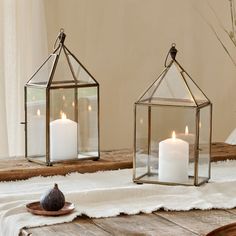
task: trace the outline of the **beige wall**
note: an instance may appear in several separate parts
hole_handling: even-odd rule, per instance
[[[180,0],[176,1],[172,0],[45,0],[48,30],[49,49],[52,46],[60,28],[64,28],[67,35],[66,44],[80,59],[99,82],[101,86],[101,149],[114,149],[132,147],[133,138],[133,104],[138,97],[157,76],[161,72],[166,54],[172,42],[176,43],[179,50],[178,59],[212,101],[214,105],[213,139],[217,141],[224,140],[230,132],[236,125],[236,69],[208,26],[199,14],[196,8],[205,15],[210,16],[205,0]],[[211,1],[227,28],[230,24],[228,1],[214,0]],[[236,56],[234,47],[231,52]]]

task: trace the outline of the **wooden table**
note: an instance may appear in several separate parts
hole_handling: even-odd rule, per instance
[[[91,219],[85,216],[76,218],[73,222],[49,226],[39,227],[27,229],[23,229],[21,235],[24,236],[28,235],[39,236],[52,236],[56,235],[60,236],[89,235],[150,235],[167,236],[204,235],[208,232],[218,227],[231,223],[236,222],[236,209],[230,210],[214,210],[206,211],[194,210],[186,212],[167,212],[162,210],[149,214],[142,214],[130,216],[124,215],[116,217],[95,219]],[[41,175],[46,176],[60,174],[66,174],[75,171],[83,173],[88,172],[93,172],[99,170],[112,170],[132,167],[132,154],[130,150],[121,150],[123,151],[102,152],[101,160],[97,161],[83,161],[70,164],[58,164],[52,167],[48,167],[28,162],[21,158],[8,158],[0,162],[0,180],[6,180],[25,179],[34,176]],[[212,146],[212,161],[216,161],[228,159],[236,159],[236,146],[229,145],[222,143],[214,143]]]
[[[94,172],[100,170],[112,170],[119,169],[132,168],[132,154],[131,150],[119,150],[115,151],[111,151],[101,152],[101,159],[98,161],[80,161],[61,164],[56,164],[53,166],[46,166],[37,164],[32,162],[28,162],[25,158],[22,157],[1,159],[0,164],[0,181],[6,181],[13,180],[26,179],[31,177],[38,176],[64,175],[76,171],[82,173],[90,172]],[[236,145],[230,145],[223,143],[213,143],[212,148],[212,156],[211,161],[218,161],[228,159],[236,159]]]
[[[108,218],[92,219],[85,217],[78,217],[74,222],[48,226],[40,227],[22,230],[22,236],[30,235],[35,236],[55,236],[53,235],[62,236],[72,236],[85,235],[90,236],[115,235],[120,236],[124,235],[131,236],[151,235],[160,236],[183,236],[204,235],[214,229],[224,225],[236,222],[236,209],[230,210],[212,210],[206,211],[194,210],[186,212],[174,212],[158,211],[151,214],[142,214],[130,216],[124,215]]]

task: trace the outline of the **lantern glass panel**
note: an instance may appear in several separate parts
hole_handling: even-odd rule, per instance
[[[176,182],[175,171],[180,162],[178,162],[178,156],[174,157],[173,161],[169,162],[169,164],[160,165],[159,157],[160,149],[159,143],[167,139],[172,139],[172,132],[175,130],[176,138],[185,141],[188,146],[188,160],[187,158],[188,166],[182,170],[190,177],[179,183],[184,184],[193,184],[194,180],[194,155],[195,145],[196,123],[196,109],[192,107],[161,106],[154,106],[136,105],[136,178],[140,178],[142,175],[142,181]],[[161,170],[164,175],[160,180],[159,176]],[[150,140],[150,145],[148,141],[148,140]]]
[[[76,121],[75,112],[75,106],[76,92],[77,88],[62,88],[60,89],[51,89],[50,92],[50,121],[57,120],[55,119],[59,119],[62,117],[62,113],[64,113],[68,119],[75,121]]]
[[[78,91],[78,118],[80,129],[79,134],[80,132],[79,153],[79,158],[85,158],[89,157],[98,156],[98,149],[99,145],[98,136],[98,88],[96,87],[87,87],[85,88],[79,88]]]
[[[140,102],[155,104],[166,105],[173,105],[192,106],[196,106],[209,101],[202,92],[192,80],[186,72],[182,70],[179,65],[174,61],[169,68],[166,68],[155,82],[145,93],[141,98]]]
[[[51,149],[53,149],[56,144],[54,144],[56,139],[57,134],[53,132],[51,127],[53,121],[62,122],[64,114],[66,117],[68,123],[69,121],[72,125],[68,124],[69,128],[74,125],[76,127],[77,137],[70,140],[69,142],[73,142],[77,140],[76,145],[77,153],[69,159],[85,158],[94,157],[98,156],[98,108],[97,91],[97,87],[89,87],[87,88],[75,88],[53,89],[50,90],[50,109],[50,137]],[[56,162],[56,159],[63,159],[62,157],[54,158],[55,152],[51,150],[51,160]],[[61,145],[63,146],[69,140],[63,140],[63,135],[61,132]],[[66,144],[70,146],[74,144],[72,144]]]
[[[51,54],[47,59],[42,65],[31,78],[29,82],[27,83],[30,85],[34,85],[39,86],[46,87],[50,78],[51,72],[52,72],[56,57],[56,55],[55,54]]]
[[[53,86],[72,85],[77,84],[75,85],[90,84],[96,84],[96,82],[90,75],[87,71],[77,60],[66,48],[63,48],[57,63],[57,69],[56,69],[52,83]]]
[[[83,66],[82,68],[82,64],[79,64],[75,57],[71,54],[68,53],[68,59],[72,69],[75,77],[80,84],[96,84],[96,81],[94,80],[93,79],[88,72]]]
[[[44,89],[40,88],[30,87],[26,87],[26,100],[27,114],[26,121],[27,137],[26,141],[27,145],[27,151],[26,149],[27,154],[29,157],[42,160],[43,159],[45,159],[46,153],[46,97],[46,93]]]
[[[58,57],[58,59],[55,72],[53,77],[52,84],[53,85],[64,85],[73,84],[75,83],[75,79],[73,76],[70,66],[68,62],[67,56],[64,51],[64,49],[61,49],[60,57]]]
[[[208,106],[201,108],[200,111],[199,131],[199,154],[198,167],[199,175],[198,182],[204,181],[204,180],[209,178],[210,176],[209,167],[210,169],[210,134],[209,130],[211,129],[210,125],[211,123],[210,118],[211,120],[211,107],[209,104]]]
[[[188,87],[192,94],[192,96],[196,104],[197,105],[201,105],[205,103],[209,103],[209,100],[208,99],[201,90],[191,78],[186,72],[187,71],[181,71],[181,73],[186,82]]]
[[[135,178],[141,177],[142,176],[147,173],[148,169],[148,106],[136,105],[135,111],[136,113],[136,119],[135,124],[136,128],[135,147],[135,153],[136,157],[134,165],[135,167]]]

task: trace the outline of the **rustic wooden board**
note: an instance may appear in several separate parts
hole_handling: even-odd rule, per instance
[[[192,236],[197,235],[190,231],[167,220],[157,216],[153,214],[139,214],[141,215],[127,216],[126,215],[110,218],[92,219],[82,219],[78,218],[72,223],[68,223],[57,225],[50,226],[46,226],[38,228],[25,229],[21,235],[29,235],[36,236],[43,235],[52,236],[52,234],[73,236],[78,235],[117,235],[134,236],[149,235],[172,236],[180,235],[183,236]]]
[[[110,170],[130,168],[132,167],[132,154],[130,150],[121,150],[117,151],[102,152],[100,161],[87,160],[70,162],[71,163],[59,163],[52,166],[46,166],[27,161],[25,158],[5,158],[0,160],[0,181],[6,181],[13,180],[26,179],[35,176],[40,176],[65,175],[72,172],[78,172],[82,173],[91,172],[95,172],[101,170]]]
[[[125,215],[117,217],[105,218],[97,219],[93,219],[94,224],[105,230],[113,235],[125,235],[129,236],[134,235],[153,235],[174,236],[178,235],[185,236],[190,236],[195,235],[190,231],[170,221],[156,215],[152,214],[140,214],[138,215],[129,216]]]
[[[235,222],[236,222],[236,215],[233,214],[224,210],[208,210],[204,211],[198,210],[193,210],[189,211],[174,212],[168,211],[161,211],[155,212],[155,214],[171,221],[195,233],[200,235],[204,235],[209,232],[221,226]]]
[[[227,209],[226,211],[235,215],[236,215],[236,209]]]
[[[192,210],[194,211],[181,212],[171,211],[167,212],[163,211],[158,211],[152,214],[142,214],[130,216],[124,215],[116,217],[96,219],[90,219],[86,217],[78,217],[74,222],[28,229],[24,229],[21,235],[24,236],[28,235],[37,236],[41,235],[54,236],[55,234],[60,236],[91,235],[116,235],[139,236],[143,235],[174,236],[179,235],[183,236],[204,235],[216,228],[229,223],[236,222],[236,215],[225,210],[206,210],[208,211]],[[231,211],[236,212],[236,209]]]
[[[71,163],[60,164],[56,164],[50,167],[37,164],[32,162],[28,162],[25,158],[9,158],[1,159],[0,164],[0,181],[5,181],[22,179],[26,179],[35,176],[39,176],[64,175],[68,173],[75,172],[85,173],[86,172],[94,172],[100,170],[111,170],[128,168],[132,168],[132,154],[131,150],[121,150],[117,151],[102,152],[100,161],[79,161]],[[236,159],[236,145],[230,145],[223,143],[213,143],[212,148],[212,161],[217,161],[229,159]]]
[[[236,159],[236,145],[230,145],[225,143],[217,142],[212,144],[212,152],[211,161],[220,161],[224,160],[229,159],[233,160]]]
[[[105,236],[110,235],[110,234],[94,224],[89,218],[80,217],[80,220],[76,221],[72,223],[67,223],[41,227],[40,230],[38,228],[24,229],[21,234],[23,236],[30,236],[28,235],[37,236],[42,236],[46,235],[49,236],[53,235],[62,236],[76,236],[80,235],[93,236]]]

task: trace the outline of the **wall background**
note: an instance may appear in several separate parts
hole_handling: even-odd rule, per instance
[[[179,51],[178,59],[214,104],[213,121],[213,141],[224,141],[232,130],[236,127],[236,68],[233,64],[200,14],[199,11],[211,22],[217,23],[205,0],[144,0],[60,0],[44,0],[46,13],[49,49],[50,52],[60,28],[64,28],[67,35],[66,44],[71,51],[77,56],[100,83],[101,87],[101,146],[102,150],[125,148],[132,148],[133,136],[133,104],[139,96],[163,69],[165,56],[172,42],[176,43]],[[230,28],[229,0],[214,0],[210,1],[226,28]],[[231,43],[227,42],[233,55],[236,56],[236,52]]]

